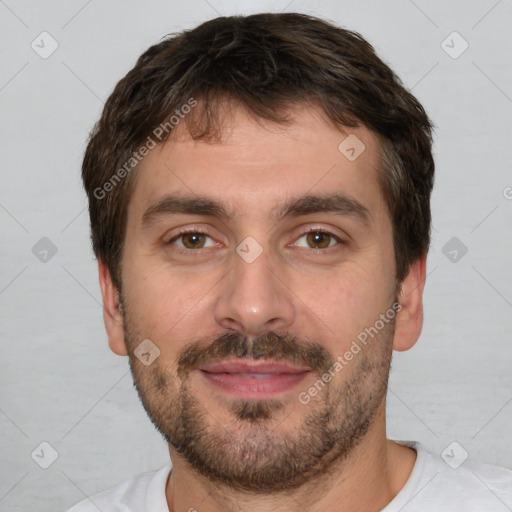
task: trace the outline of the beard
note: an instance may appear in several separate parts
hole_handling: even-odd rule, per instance
[[[234,357],[251,360],[262,359],[287,362],[308,367],[320,378],[332,368],[336,361],[322,345],[269,331],[253,340],[236,331],[226,331],[212,341],[197,341],[187,345],[180,354],[173,370],[158,357],[149,367],[141,363],[133,352],[141,338],[135,335],[125,308],[124,326],[131,371],[139,397],[150,419],[169,445],[173,446],[191,467],[212,482],[235,490],[268,494],[297,488],[332,471],[333,465],[343,462],[366,435],[377,410],[385,398],[391,360],[395,320],[391,321],[355,355],[353,359],[319,391],[315,400],[303,405],[298,399],[286,400],[280,398],[248,399],[230,397],[220,415],[210,413],[204,400],[200,401],[194,392],[193,377],[199,365]],[[293,427],[285,420],[293,415]]]

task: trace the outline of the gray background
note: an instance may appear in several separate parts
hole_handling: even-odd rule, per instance
[[[127,360],[109,352],[103,322],[96,264],[90,250],[86,198],[78,178],[86,137],[116,82],[131,68],[140,53],[167,33],[190,27],[220,14],[286,10],[320,15],[364,35],[424,105],[437,126],[435,145],[437,179],[433,199],[434,233],[425,292],[425,327],[419,342],[410,352],[395,354],[388,401],[389,437],[418,440],[438,454],[456,440],[456,452],[494,464],[512,467],[511,421],[512,417],[512,274],[510,264],[512,244],[512,177],[510,166],[512,96],[511,47],[512,1],[327,1],[275,0],[269,1],[191,0],[186,3],[157,1],[139,2],[86,0],[36,2],[0,0],[0,32],[2,63],[0,72],[1,156],[0,220],[2,232],[0,290],[1,322],[0,422],[0,510],[60,511],[90,494],[105,489],[130,475],[163,466],[169,460],[166,446],[145,415],[133,388]],[[34,40],[40,52],[51,50],[51,41],[39,35],[45,30],[58,42],[58,49],[44,60],[30,45]],[[38,446],[46,440],[59,455],[47,470],[39,466],[51,461],[51,448]],[[45,254],[43,236],[51,240],[58,252]],[[453,33],[457,31],[470,46],[456,58],[465,43]]]

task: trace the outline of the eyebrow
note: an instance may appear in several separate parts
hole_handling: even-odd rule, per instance
[[[349,216],[366,225],[370,225],[372,217],[368,209],[358,201],[343,192],[337,192],[328,194],[310,194],[292,198],[272,210],[271,215],[274,220],[278,222],[286,218],[295,217],[317,213],[332,213],[343,216]],[[177,194],[171,194],[163,197],[147,208],[141,219],[141,227],[144,228],[154,224],[164,216],[175,214],[198,215],[218,218],[224,221],[232,220],[235,216],[235,211],[227,205],[207,196],[201,196]]]

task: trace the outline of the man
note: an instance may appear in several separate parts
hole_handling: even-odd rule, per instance
[[[431,148],[431,123],[423,108],[360,35],[301,14],[259,14],[215,19],[149,48],[115,88],[89,141],[83,164],[83,178],[89,201],[93,248],[97,257],[109,345],[116,354],[128,355],[135,384],[146,412],[168,443],[172,465],[135,477],[70,509],[74,512],[120,510],[162,512],[271,511],[506,511],[512,507],[512,471],[469,462],[454,470],[418,443],[386,439],[385,398],[392,351],[412,348],[422,329],[422,296],[430,230],[430,200],[434,170]]]

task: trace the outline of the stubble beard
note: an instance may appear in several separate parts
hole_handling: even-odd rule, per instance
[[[240,491],[269,494],[297,488],[332,471],[333,465],[343,463],[365,436],[379,407],[385,398],[391,361],[394,321],[390,323],[356,355],[352,361],[318,392],[318,397],[298,409],[303,417],[294,429],[286,429],[286,405],[279,399],[252,400],[230,399],[227,413],[221,415],[227,419],[223,426],[207,410],[208,405],[201,403],[195,395],[190,380],[191,371],[174,373],[163,367],[159,357],[147,368],[132,354],[139,338],[132,336],[129,320],[125,315],[125,335],[129,354],[131,371],[139,397],[149,417],[168,444],[172,445],[191,467],[212,482]],[[269,357],[282,340],[283,353],[291,354],[294,345],[284,338],[270,332],[248,344],[242,335],[236,333],[224,338],[223,353],[244,357]],[[316,345],[310,347],[320,362],[317,369],[331,368],[335,361]],[[324,373],[319,371],[318,378]]]

